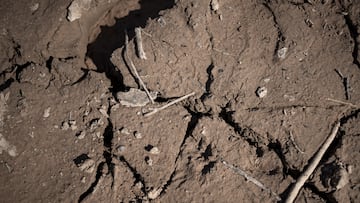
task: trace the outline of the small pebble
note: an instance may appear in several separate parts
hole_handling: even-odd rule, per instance
[[[162,188],[161,186],[160,188],[154,189],[148,192],[148,198],[151,199],[156,199],[161,193],[163,189]]]
[[[160,152],[160,150],[156,147],[154,147],[150,149],[152,150],[148,151],[152,154],[159,154]]]
[[[139,132],[135,131],[134,135],[136,139],[141,139],[142,138],[142,134]]]
[[[136,187],[139,189],[143,188],[143,185],[140,181],[136,183],[135,186]]]
[[[80,140],[85,138],[86,134],[86,132],[85,131],[81,131],[78,135],[77,138],[80,139]]]
[[[263,98],[267,95],[268,91],[266,87],[258,87],[256,91],[256,95],[260,98]]]
[[[77,167],[79,167],[81,171],[83,171],[87,173],[92,173],[95,169],[95,161],[91,159],[88,159],[86,160]]]
[[[44,116],[44,118],[48,118],[50,115],[50,113],[51,107],[48,107],[48,108],[44,110],[43,118]]]
[[[61,126],[61,129],[64,130],[68,130],[70,127],[69,123],[65,121],[64,121]]]
[[[128,135],[130,134],[129,130],[127,128],[123,127],[120,131],[121,134]]]
[[[218,0],[212,0],[211,3],[211,8],[213,11],[217,11],[219,8],[219,4]]]
[[[81,183],[86,183],[86,177],[84,175],[81,179]]]
[[[277,53],[278,58],[280,59],[284,59],[286,56],[288,49],[289,48],[284,47],[280,49],[279,49]]]
[[[37,11],[39,7],[39,3],[36,3],[30,6],[30,10],[33,12]]]
[[[77,126],[75,125],[71,125],[71,130],[75,131],[76,129],[77,131]]]
[[[117,151],[120,153],[124,152],[126,148],[124,145],[121,145],[117,147]]]
[[[150,166],[154,165],[153,164],[153,160],[149,157],[145,157],[145,162]]]

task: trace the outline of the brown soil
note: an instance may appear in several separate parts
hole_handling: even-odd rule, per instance
[[[331,131],[336,121],[340,120],[341,126],[336,138],[317,168],[298,195],[296,202],[358,202],[360,198],[360,63],[360,2],[356,0],[283,0],[279,1],[219,0],[219,9],[211,5],[212,0],[152,0],[92,0],[90,8],[77,20],[70,22],[66,19],[71,1],[26,0],[4,0],[0,6],[0,174],[0,202],[249,202],[276,202],[276,196],[286,197],[292,184],[302,172]],[[119,104],[117,92],[127,92],[131,88],[141,88],[124,53],[125,29],[130,37],[128,53],[149,90],[160,92],[155,104],[139,107],[129,107]],[[146,118],[143,113],[192,92],[196,95]],[[134,27],[142,27],[142,42],[148,59],[144,60],[137,58]],[[243,176],[242,171],[255,179],[268,189],[261,188]],[[262,87],[267,88],[267,94],[260,98],[257,90]]]

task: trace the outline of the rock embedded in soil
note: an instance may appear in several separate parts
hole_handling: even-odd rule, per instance
[[[120,153],[124,152],[126,149],[127,148],[123,145],[121,145],[117,147],[117,151]]]
[[[2,154],[2,151],[7,151],[9,155],[13,157],[17,156],[17,151],[15,146],[9,143],[1,133],[0,134],[0,154]]]
[[[135,138],[137,139],[141,139],[142,138],[142,134],[140,132],[136,131],[134,134]]]
[[[278,58],[281,59],[285,59],[288,49],[289,48],[284,47],[280,49],[279,49],[277,53]]]
[[[91,3],[92,0],[73,0],[68,8],[68,10],[67,19],[71,22],[81,18],[83,12],[87,11],[90,9]]]
[[[147,165],[152,166],[153,164],[153,160],[149,157],[145,157],[145,161]]]
[[[86,134],[86,132],[84,131],[82,131],[77,134],[77,138],[80,139],[80,140],[85,138]]]
[[[267,95],[268,91],[266,87],[258,87],[256,91],[256,95],[260,98],[263,98]]]
[[[50,115],[50,113],[51,107],[48,107],[48,108],[44,110],[43,118],[44,116],[44,118],[48,118]]]
[[[155,155],[160,153],[160,150],[156,147],[152,147],[149,152],[152,154],[156,154]]]
[[[95,169],[95,161],[91,159],[87,159],[82,163],[78,165],[78,166],[81,171],[83,171],[87,173],[92,173]]]
[[[150,199],[156,199],[161,193],[163,189],[160,187],[161,188],[156,188],[151,190],[150,192],[149,190],[148,197]]]
[[[120,131],[121,134],[128,135],[130,134],[129,130],[125,127],[123,127]]]
[[[150,101],[145,91],[143,91],[138,89],[132,88],[127,92],[118,92],[116,96],[120,103],[121,104],[128,107],[140,107],[144,106],[150,102]],[[154,99],[156,99],[157,95],[157,92],[150,92],[150,96]]]

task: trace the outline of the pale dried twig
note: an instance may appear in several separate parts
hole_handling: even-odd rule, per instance
[[[146,60],[147,59],[146,54],[143,48],[142,39],[141,33],[142,31],[140,27],[136,27],[138,28],[135,28],[135,37],[137,46],[137,50],[139,58],[142,59]]]
[[[295,184],[291,187],[289,194],[286,200],[285,199],[285,203],[293,203],[299,192],[303,186],[304,184],[308,179],[316,168],[326,151],[329,147],[333,141],[340,127],[340,122],[338,121],[333,128],[331,133],[324,143],[320,148],[316,154],[314,156],[312,160],[305,170],[300,176],[297,180]]]
[[[306,153],[304,151],[300,149],[300,148],[295,141],[292,131],[289,132],[290,138],[290,139],[296,149],[301,153]]]
[[[359,108],[357,107],[359,106],[351,103],[338,100],[329,98],[326,99],[326,100],[341,104],[346,105],[348,105],[355,108]]]
[[[238,174],[242,176],[247,180],[251,182],[263,190],[268,192],[273,195],[276,199],[277,201],[281,201],[281,200],[280,196],[275,193],[271,191],[271,189],[267,187],[262,183],[248,174],[244,171],[239,168],[234,166],[235,165],[230,164],[223,160],[220,162],[222,163],[227,167],[231,169]]]
[[[128,47],[128,43],[129,39],[126,30],[125,32],[125,52],[124,52],[126,60],[128,60],[129,64],[129,65],[132,69],[141,86],[142,86],[151,102],[154,104],[155,103],[148,90],[146,86],[142,80],[134,64],[131,59],[128,55],[127,53]]]
[[[179,102],[184,100],[189,97],[195,95],[195,92],[193,92],[184,96],[174,100],[163,106],[158,108],[154,108],[153,110],[149,112],[144,114],[145,117],[150,116],[156,113],[169,107],[170,106],[175,104]]]

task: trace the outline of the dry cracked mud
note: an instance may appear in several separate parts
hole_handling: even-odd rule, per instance
[[[0,3],[0,180],[0,202],[281,202],[287,196],[292,185],[304,170],[331,131],[336,122],[340,121],[341,127],[335,139],[318,166],[297,197],[296,202],[358,202],[360,191],[360,101],[360,1],[356,0],[217,0],[80,0],[50,1],[46,0],[16,1],[5,0]],[[131,91],[141,93],[141,103],[123,106],[117,95],[125,95]],[[154,104],[143,98],[144,89],[132,68],[133,63],[149,91],[158,93]],[[191,96],[150,116],[143,115],[193,91]],[[141,45],[136,38],[135,28],[141,28]],[[143,47],[147,59],[140,59],[138,50]]]

